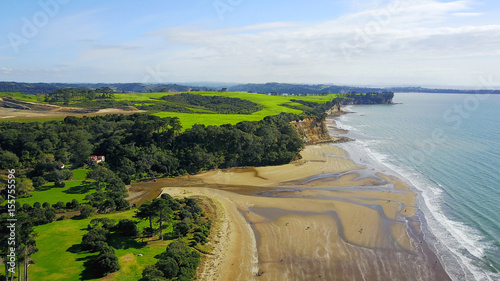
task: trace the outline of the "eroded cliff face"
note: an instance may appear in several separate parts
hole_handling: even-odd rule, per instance
[[[335,137],[331,136],[327,127],[326,121],[324,118],[314,117],[307,117],[300,121],[294,121],[290,123],[294,129],[298,132],[299,136],[301,137],[305,144],[314,144],[330,142],[334,143],[345,142],[351,139],[344,137]],[[335,114],[339,114],[338,112]]]
[[[292,121],[291,124],[293,128],[297,131],[300,137],[301,137],[305,144],[311,144],[325,142],[329,142],[333,140],[329,133],[326,125],[326,121],[317,117],[307,117],[300,121]]]

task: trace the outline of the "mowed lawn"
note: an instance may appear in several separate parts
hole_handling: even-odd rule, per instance
[[[103,215],[94,215],[87,219],[78,220],[68,219],[35,227],[34,231],[39,234],[36,240],[39,251],[32,256],[36,263],[29,267],[31,280],[49,281],[102,280],[87,277],[92,276],[91,269],[84,266],[86,261],[99,253],[81,252],[80,245],[83,235],[88,232],[87,226],[93,218],[107,217],[117,221],[121,219],[133,219],[136,210],[127,211]],[[116,255],[119,259],[120,270],[107,276],[104,280],[138,281],[141,277],[142,271],[147,265],[156,264],[155,256],[163,252],[171,241],[161,241],[155,240],[147,242],[143,242],[139,239],[126,238],[114,236],[108,242],[115,250]],[[148,221],[141,221],[138,225],[139,229],[149,226]],[[173,230],[170,225],[166,232]]]
[[[77,199],[81,203],[83,202],[86,195],[96,192],[91,183],[84,183],[83,180],[84,180],[89,169],[76,169],[72,171],[74,180],[65,181],[65,188],[60,188],[54,187],[54,183],[48,183],[38,188],[30,193],[34,196],[27,198],[19,198],[18,201],[21,205],[27,203],[33,206],[33,203],[38,202],[42,205],[45,201],[51,204],[51,205],[57,203],[58,201],[69,202],[73,199]]]

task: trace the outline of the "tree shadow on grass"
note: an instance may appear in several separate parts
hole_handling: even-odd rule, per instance
[[[51,185],[46,185],[40,186],[35,188],[35,191],[47,191],[53,188],[55,188],[54,184],[49,184]]]
[[[80,276],[80,280],[90,280],[102,278],[102,276],[97,273],[95,269],[95,265],[94,265],[97,258],[98,254],[94,255],[93,255],[76,259],[78,261],[84,261],[83,265],[85,269],[81,272]]]
[[[116,249],[128,249],[132,248],[135,249],[139,249],[143,248],[147,246],[147,242],[140,242],[135,239],[136,238],[122,236],[116,233],[113,233],[107,241],[110,246]]]
[[[96,259],[99,253],[95,253],[95,254],[75,259],[77,260],[75,261],[83,261],[83,265],[85,269],[80,273],[80,279],[78,280],[89,280],[101,278],[103,276],[100,276],[95,272],[94,265]],[[74,244],[65,251],[76,254],[87,253],[87,251],[82,250],[81,244]]]
[[[63,191],[63,193],[72,194],[83,194],[88,193],[92,188],[93,190],[93,185],[91,184],[81,184],[83,185],[74,186],[67,189]]]
[[[66,250],[67,252],[74,253],[78,253],[82,251],[81,246],[81,244],[75,244],[73,245]]]

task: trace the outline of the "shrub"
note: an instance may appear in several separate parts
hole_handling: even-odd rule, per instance
[[[81,205],[80,210],[80,216],[83,218],[88,218],[94,211],[94,209],[89,205]]]
[[[173,258],[169,257],[163,260],[159,260],[156,264],[155,267],[162,272],[164,277],[171,279],[177,276],[179,272],[179,267],[177,263]]]
[[[117,231],[123,236],[125,236],[134,237],[139,235],[139,231],[137,227],[138,222],[131,220],[127,219],[123,219],[118,222],[118,223],[116,227]]]
[[[120,269],[120,265],[119,265],[117,256],[113,253],[109,252],[103,252],[98,255],[95,262],[95,269],[99,275],[103,276],[107,276],[110,273],[118,271]]]

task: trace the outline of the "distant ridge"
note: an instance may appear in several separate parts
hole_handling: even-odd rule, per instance
[[[500,90],[476,90],[472,89],[468,90],[450,89],[437,89],[417,87],[395,87],[375,88],[367,87],[345,86],[322,84],[300,84],[278,83],[267,83],[263,84],[242,84],[228,88],[229,91],[239,91],[261,93],[278,93],[301,94],[319,94],[340,93],[355,92],[359,93],[382,92],[414,92],[437,93],[460,93],[496,94],[500,94]]]
[[[132,92],[136,93],[153,92],[183,92],[191,89],[208,90],[204,87],[193,87],[184,85],[172,84],[154,84],[132,83],[35,83],[13,82],[0,82],[0,92],[19,92],[25,94],[30,94],[34,95],[39,93],[44,94],[51,93],[59,89],[67,88],[88,89],[86,90],[108,87],[112,88],[116,92]]]
[[[13,82],[0,82],[0,92],[19,92],[25,94],[47,94],[59,89],[70,87],[80,89],[94,89],[106,87],[110,87],[117,92],[134,93],[157,92],[186,92],[190,90],[212,91],[225,88],[229,91],[280,94],[318,94],[341,93],[353,92],[362,93],[385,92],[405,92],[440,93],[447,93],[468,94],[472,93],[481,94],[500,94],[500,90],[454,89],[438,89],[418,87],[386,87],[382,88],[372,87],[344,86],[325,84],[300,84],[282,83],[242,84],[236,85],[229,83],[195,82],[191,86],[187,83],[155,84],[133,83],[35,83]]]

